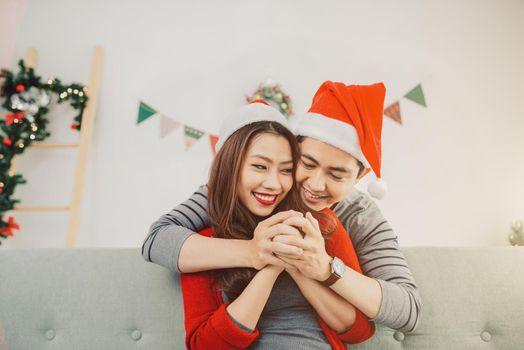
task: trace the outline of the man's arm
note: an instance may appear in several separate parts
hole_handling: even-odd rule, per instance
[[[178,261],[182,247],[187,239],[203,229],[209,226],[207,211],[207,184],[199,188],[189,199],[175,207],[172,211],[162,216],[150,226],[149,232],[142,246],[142,256],[146,261],[155,263],[167,268],[175,272],[180,272]]]
[[[384,218],[378,207],[371,199],[361,192],[354,189],[349,198],[339,203],[334,209],[338,217],[346,229],[353,243],[364,275],[375,279],[379,284],[382,290],[382,301],[377,316],[371,320],[402,332],[413,332],[419,323],[421,316],[421,299],[414,279],[407,263],[398,245],[398,240],[389,223]]]
[[[167,268],[174,272],[195,272],[225,268],[240,267],[249,267],[260,269],[269,264],[283,265],[280,260],[273,256],[273,251],[287,253],[295,250],[295,248],[272,242],[270,232],[275,230],[274,235],[279,230],[278,223],[290,216],[300,214],[290,211],[279,213],[264,221],[264,225],[260,229],[260,234],[254,233],[254,238],[250,240],[223,239],[203,236],[195,233],[209,226],[207,211],[207,185],[199,188],[188,200],[174,208],[171,212],[162,216],[151,225],[149,232],[142,246],[142,256],[146,261],[155,263]]]

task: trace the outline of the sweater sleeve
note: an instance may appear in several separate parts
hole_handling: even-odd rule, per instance
[[[348,233],[353,243],[364,275],[376,279],[382,288],[382,302],[377,316],[371,320],[375,322],[403,332],[413,332],[419,323],[421,316],[421,300],[417,286],[406,261],[398,245],[398,239],[388,221],[384,218],[377,205],[363,193],[354,189],[349,198],[337,204],[334,210]]]
[[[357,344],[362,342],[370,338],[374,335],[376,329],[375,327],[375,323],[369,320],[366,315],[362,313],[359,309],[355,308],[356,316],[355,322],[353,324],[349,329],[336,334],[342,342],[349,344]]]
[[[226,304],[220,304],[212,289],[212,283],[213,279],[210,272],[200,272],[202,273],[180,274],[180,280],[184,304],[184,316],[186,335],[185,343],[187,349],[199,350],[204,349],[230,350],[237,349],[245,349],[255,340],[259,337],[258,328],[252,333],[241,328],[235,324],[228,314],[226,308]]]
[[[177,206],[170,212],[163,215],[151,225],[147,236],[142,245],[142,255],[145,260],[163,266],[174,272],[179,273],[178,261],[181,249],[186,239],[193,234],[209,226],[207,211],[207,185],[203,185],[187,200]]]

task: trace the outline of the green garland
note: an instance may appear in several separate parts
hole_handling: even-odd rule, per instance
[[[291,99],[288,95],[283,92],[279,84],[274,83],[270,81],[259,85],[256,91],[250,96],[245,99],[249,102],[256,100],[262,100],[266,102],[279,110],[283,114],[288,118],[293,115]]]
[[[17,185],[27,183],[21,174],[9,174],[14,155],[22,154],[33,142],[43,141],[50,136],[47,126],[49,121],[46,116],[49,111],[48,107],[51,101],[51,94],[56,94],[58,103],[68,102],[78,113],[70,127],[75,130],[81,130],[82,116],[88,99],[85,86],[78,84],[63,85],[59,79],[51,78],[45,82],[41,82],[41,77],[35,75],[34,70],[25,66],[23,60],[19,60],[19,71],[16,75],[5,69],[0,70],[0,97],[5,98],[2,108],[8,111],[4,119],[0,119],[0,127],[2,131],[0,137],[0,246],[2,242],[1,238],[6,238],[13,235],[12,229],[20,229],[12,216],[4,220],[5,212],[12,210],[15,204],[21,201],[17,199],[11,199]]]

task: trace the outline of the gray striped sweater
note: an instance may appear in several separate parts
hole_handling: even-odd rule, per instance
[[[413,332],[418,325],[421,315],[421,300],[416,284],[405,259],[398,245],[398,240],[389,223],[384,218],[377,205],[365,194],[354,188],[348,198],[338,203],[333,209],[348,233],[356,251],[363,272],[366,276],[376,279],[382,288],[382,300],[379,312],[373,321],[399,331],[408,332]],[[179,272],[178,265],[178,260],[182,245],[189,236],[209,226],[207,219],[207,186],[202,186],[188,200],[174,208],[171,212],[163,215],[150,226],[150,230],[142,246],[142,255],[146,261],[155,263],[165,267],[175,272]]]

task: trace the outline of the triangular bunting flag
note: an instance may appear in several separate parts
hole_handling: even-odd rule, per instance
[[[184,127],[185,141],[185,145],[187,151],[196,141],[198,141],[205,133],[205,132],[195,129],[186,125]]]
[[[138,124],[149,118],[155,114],[157,112],[154,109],[141,101],[140,100],[139,109],[137,123]]]
[[[413,89],[407,93],[404,97],[412,101],[425,107],[427,107],[421,84],[419,84]]]
[[[178,128],[181,124],[177,121],[170,118],[162,114],[160,114],[160,137],[163,138],[168,135],[173,131]]]
[[[388,106],[384,111],[384,115],[392,119],[396,122],[402,125],[402,121],[399,102],[398,101]]]
[[[218,140],[218,136],[217,135],[209,134],[210,142],[212,150],[214,156],[216,156],[216,144]]]

